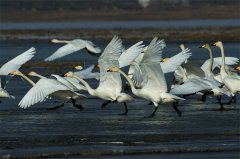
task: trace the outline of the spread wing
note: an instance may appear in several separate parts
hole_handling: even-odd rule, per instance
[[[65,90],[69,90],[69,88],[60,83],[53,79],[49,79],[45,78],[44,79],[40,79],[27,93],[22,99],[19,104],[19,107],[24,108],[24,109],[29,107],[39,102],[40,102],[44,101],[47,96],[55,92]]]
[[[52,61],[65,56],[80,50],[84,48],[85,46],[84,44],[80,43],[78,45],[74,45],[74,44],[70,42],[70,43],[67,44],[61,47],[55,52],[52,55],[45,59],[45,61]]]
[[[118,60],[119,62],[119,68],[121,68],[129,65],[130,63],[131,62],[136,59],[139,55],[140,54],[143,52],[144,46],[145,45],[140,45],[144,42],[141,41],[137,43],[132,46],[123,52]]]
[[[164,41],[165,40],[157,40],[159,39],[155,37],[151,42],[147,48],[141,61],[139,66],[140,70],[141,70],[142,74],[139,79],[133,79],[135,80],[140,80],[140,82],[138,81],[136,82],[139,83],[141,83],[142,88],[146,88],[156,90],[158,90],[162,92],[166,92],[167,90],[167,86],[165,78],[160,65],[160,61],[162,56],[162,50],[166,45]],[[137,73],[140,72],[140,71],[137,71]]]
[[[163,72],[163,73],[174,72],[181,64],[182,66],[182,63],[186,61],[192,54],[191,55],[190,49],[186,49],[176,55],[170,58],[165,62],[162,62],[161,65]]]
[[[23,53],[19,55],[3,65],[0,69],[0,75],[7,75],[12,71],[17,70],[25,63],[31,59],[32,59],[36,52],[35,48],[33,47]]]
[[[239,61],[239,59],[235,57],[225,57],[225,64],[228,65],[234,65],[238,63]],[[215,57],[213,60],[213,65],[212,69],[213,71],[216,67],[221,65],[222,61],[222,57]],[[210,62],[210,59],[209,59],[205,61],[201,67],[201,69],[205,72],[209,66]]]
[[[97,88],[102,88],[100,87],[114,91],[119,90],[117,91],[121,91],[122,83],[121,78],[119,73],[113,72],[107,72],[107,69],[112,66],[118,67],[119,69],[119,64],[118,60],[121,54],[122,48],[122,42],[120,38],[116,36],[114,36],[110,43],[109,43],[100,57],[98,61],[98,62],[100,66],[100,80],[99,87]]]
[[[195,93],[203,90],[210,90],[211,88],[210,86],[204,83],[200,82],[196,80],[192,80],[194,81],[187,82],[174,88],[169,92],[172,94],[179,95],[183,95]]]

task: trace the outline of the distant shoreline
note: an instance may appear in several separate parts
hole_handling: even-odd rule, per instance
[[[240,9],[239,5],[223,5],[217,4],[215,5],[203,5],[199,6],[183,7],[179,6],[179,7],[168,8],[148,9],[135,9],[127,10],[117,9],[115,10],[111,9],[102,10],[98,9],[86,10],[66,10],[62,9],[49,11],[45,10],[38,10],[34,8],[30,8],[26,10],[0,11],[0,22],[17,22],[26,21],[30,22],[37,21],[72,21],[76,20],[79,21],[83,20],[88,21],[104,20],[109,21],[115,20],[119,21],[124,20],[122,21],[141,20],[168,20],[207,19],[240,19]]]
[[[169,41],[180,41],[197,42],[214,41],[219,40],[231,42],[239,42],[240,40],[239,34],[240,28],[238,27],[216,27],[214,28],[199,28],[177,29],[164,29],[160,28],[136,29],[68,29],[46,30],[1,30],[0,36],[0,40],[19,40],[24,39],[39,40],[43,39],[48,40],[53,38],[66,39],[74,39],[78,38],[95,40],[110,39],[115,35],[118,35],[127,40],[149,40],[156,36],[163,38]]]

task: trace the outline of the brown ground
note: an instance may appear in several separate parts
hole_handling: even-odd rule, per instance
[[[64,39],[74,39],[78,38],[87,39],[111,39],[114,34],[119,35],[123,38],[127,40],[143,40],[152,39],[152,37],[157,36],[165,39],[169,41],[187,41],[191,42],[198,41],[214,41],[218,40],[236,42],[240,41],[240,35],[239,37],[240,28],[196,28],[194,29],[107,29],[89,30],[85,29],[77,30],[23,30],[1,31],[0,39],[4,40],[7,39],[31,39],[36,40],[57,38]]]
[[[79,11],[63,10],[60,9],[55,11],[41,11],[34,9],[29,10],[7,11],[2,11],[0,15],[2,21],[52,21],[81,20],[165,20],[188,19],[233,19],[240,18],[240,6],[236,5],[237,6],[230,5],[226,6],[222,5],[217,5],[215,6],[202,6],[180,7],[175,7],[170,9],[166,9],[150,10],[151,9],[142,10],[144,9],[134,10],[92,10]]]

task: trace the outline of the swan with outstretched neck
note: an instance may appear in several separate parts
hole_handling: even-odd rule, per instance
[[[220,41],[214,43],[211,45],[219,47],[221,51],[222,58],[222,62],[220,70],[220,73],[222,81],[224,84],[228,89],[231,93],[233,97],[230,101],[231,102],[233,101],[231,100],[236,100],[236,94],[240,92],[240,76],[234,76],[227,73],[225,69],[225,55],[223,45],[224,44]]]
[[[82,106],[76,104],[76,99],[77,99],[83,96],[82,95],[73,91],[68,87],[58,81],[54,79],[50,79],[37,74],[34,75],[40,78],[40,80],[36,83],[35,83],[29,78],[19,71],[17,70],[16,70],[9,73],[11,75],[17,75],[21,77],[33,86],[26,94],[22,99],[19,104],[20,107],[25,109],[39,102],[41,102],[45,100],[48,96],[61,101],[66,101],[71,100],[73,104],[73,106],[77,108],[82,109]],[[62,105],[55,107],[47,109],[49,110],[54,110],[56,109],[64,106],[64,102]]]
[[[80,81],[86,88],[88,92],[91,96],[94,96],[104,100],[109,101],[109,102],[104,103],[102,106],[103,107],[108,104],[111,100],[111,102],[114,102],[123,103],[125,108],[125,112],[118,115],[126,115],[128,112],[128,110],[126,102],[129,102],[133,100],[133,98],[129,95],[128,94],[119,92],[120,93],[114,92],[118,94],[115,94],[111,92],[113,91],[109,91],[106,87],[105,90],[103,87],[99,87],[95,89],[94,89],[84,80],[72,72],[68,72],[63,75],[66,77],[72,77]],[[113,85],[112,87],[114,87]]]
[[[65,40],[51,39],[50,42],[55,43],[62,43],[67,44],[61,47],[54,53],[52,55],[45,59],[45,61],[52,61],[65,56],[73,53],[80,50],[85,49],[88,53],[93,54],[100,54],[102,50],[97,47],[95,47],[95,44],[94,44],[90,41],[87,40],[77,39],[69,41]]]

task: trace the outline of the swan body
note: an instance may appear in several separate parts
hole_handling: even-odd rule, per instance
[[[240,91],[240,77],[238,76],[233,76],[227,73],[225,69],[225,55],[222,42],[220,41],[213,43],[213,46],[216,46],[220,48],[222,57],[222,62],[220,72],[221,77],[222,81],[231,93],[233,97],[234,95],[235,97],[236,93],[239,93]]]
[[[82,78],[83,79],[91,79],[95,78],[95,79],[99,80],[100,76],[100,73],[98,72],[92,72],[95,66],[93,65],[92,65],[87,68],[83,70],[81,68],[83,67],[79,66],[75,66],[74,69],[80,70],[78,71],[73,72],[76,73],[74,74]]]
[[[65,45],[60,48],[54,53],[52,55],[45,59],[45,61],[52,61],[65,56],[73,53],[80,50],[85,49],[86,49],[86,51],[92,54],[99,54],[101,53],[101,49],[100,49],[94,45],[91,41],[79,39],[77,39],[70,41],[62,40],[52,39],[51,42],[54,43],[65,43]]]
[[[54,79],[49,79],[45,77],[38,75],[35,76],[42,78],[36,83],[35,83],[19,71],[17,70],[15,71],[13,71],[9,74],[13,75],[17,75],[20,76],[26,80],[28,82],[34,86],[26,93],[26,94],[22,99],[19,104],[19,107],[24,108],[24,109],[29,107],[37,103],[42,102],[48,97],[48,96],[59,100],[66,101],[72,98],[75,99],[77,99],[81,97],[82,95],[72,91],[70,88],[65,85]]]
[[[141,88],[135,88],[135,86],[132,80],[122,71],[118,68],[113,66],[108,69],[108,72],[117,72],[123,75],[129,83],[133,94],[139,97],[147,100],[153,102],[154,106],[156,107],[154,111],[149,117],[153,117],[160,103],[165,103],[174,101],[179,100],[185,100],[181,98],[171,94],[167,93],[167,87],[166,80],[162,71],[159,59],[161,57],[162,51],[161,51],[165,46],[165,42],[162,40],[158,40],[158,38],[154,38],[149,45],[145,51],[143,58],[140,64],[134,63],[136,65],[133,77],[141,86]],[[138,75],[141,74],[140,76]]]
[[[11,77],[7,75],[12,71],[17,70],[25,63],[33,58],[36,52],[36,51],[34,47],[31,47],[31,48],[17,56],[3,65],[2,66],[0,69],[0,98],[13,98],[14,100],[14,96],[11,96],[5,89],[6,85]]]

